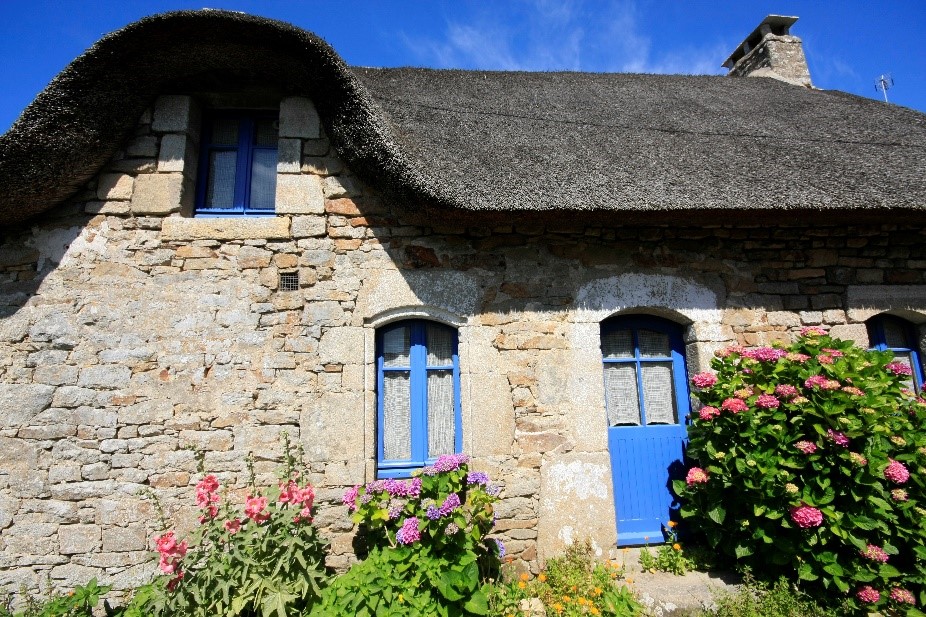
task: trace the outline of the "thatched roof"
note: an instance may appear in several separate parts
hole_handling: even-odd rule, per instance
[[[311,97],[336,148],[349,166],[372,186],[411,205],[454,212],[544,212],[596,211],[619,220],[661,219],[680,211],[687,220],[750,210],[754,215],[793,211],[885,214],[892,209],[914,217],[926,212],[926,114],[838,92],[805,89],[767,78],[351,68],[320,38],[286,23],[231,12],[209,10],[176,12],[149,17],[103,38],[57,76],[0,140],[0,221],[22,221],[65,200],[96,174],[132,132],[139,115],[159,94],[181,92],[200,82],[267,86],[282,94],[302,94]]]

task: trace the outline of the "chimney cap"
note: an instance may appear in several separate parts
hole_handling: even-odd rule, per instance
[[[730,69],[744,56],[761,42],[765,35],[770,33],[780,36],[789,35],[789,29],[799,18],[795,16],[786,16],[770,14],[766,16],[754,30],[737,46],[735,50],[721,66]]]

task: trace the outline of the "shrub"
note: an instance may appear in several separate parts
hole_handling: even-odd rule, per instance
[[[441,615],[486,614],[487,604],[480,580],[497,569],[502,546],[487,537],[494,523],[494,507],[500,488],[491,484],[485,473],[468,471],[466,455],[445,455],[407,480],[379,480],[347,490],[344,501],[371,548],[368,557],[339,577],[323,592],[321,601],[312,612],[312,616],[371,615]]]
[[[205,475],[196,487],[196,502],[201,511],[200,526],[188,539],[179,540],[172,531],[165,531],[155,539],[161,575],[152,585],[141,588],[125,611],[125,615],[178,616],[286,616],[296,614],[311,607],[326,583],[328,574],[324,565],[326,546],[312,525],[314,489],[305,482],[300,456],[293,456],[285,439],[285,463],[279,475],[278,487],[265,491],[257,490],[252,467],[250,488],[242,509],[235,509],[222,494],[216,476]]]
[[[12,609],[12,596],[8,597],[0,606],[0,617],[92,617],[94,608],[98,605],[100,598],[111,589],[107,586],[100,586],[95,577],[85,585],[75,587],[71,592],[61,595],[53,592],[49,589],[47,598],[39,599],[27,593],[22,593],[23,608],[15,613]],[[106,604],[108,615],[110,610]]]
[[[926,401],[903,387],[911,368],[894,361],[890,352],[864,351],[847,342],[829,337],[820,329],[808,328],[790,349],[729,347],[711,362],[714,373],[697,374],[692,381],[703,405],[689,430],[689,456],[695,461],[685,481],[675,480],[674,490],[687,501],[681,513],[716,548],[767,576],[789,575],[815,596],[838,602],[845,599],[851,610],[905,610],[926,600],[926,468]]]
[[[494,617],[506,617],[515,615],[536,614],[529,612],[531,603],[541,602],[548,617],[570,617],[584,615],[600,615],[612,617],[625,617],[640,614],[643,608],[623,580],[624,570],[622,565],[609,561],[601,564],[594,559],[590,541],[569,545],[562,557],[550,559],[543,570],[535,578],[525,573],[510,580],[493,585],[489,594],[490,604],[490,615]]]
[[[742,584],[736,593],[724,593],[717,595],[715,599],[716,605],[715,609],[702,611],[702,617],[838,617],[845,613],[821,606],[796,588],[784,578],[780,578],[772,584],[757,581],[748,573]]]

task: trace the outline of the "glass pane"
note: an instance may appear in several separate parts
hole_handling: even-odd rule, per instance
[[[427,381],[428,395],[428,456],[434,457],[444,454],[451,454],[455,452],[454,392],[452,370],[440,370],[438,371],[428,371]]]
[[[603,335],[602,342],[602,352],[604,358],[628,358],[634,356],[632,330],[621,330],[607,333]]]
[[[411,427],[410,384],[409,373],[405,371],[391,371],[384,374],[383,410],[384,426],[383,444],[384,448],[384,458],[388,460],[406,460],[411,458]]]
[[[252,156],[252,163],[250,197],[250,208],[274,210],[276,179],[277,151],[273,150],[254,150]]]
[[[409,355],[410,351],[410,331],[408,326],[394,328],[383,333],[383,347],[384,363],[386,367],[408,367],[410,363]]]
[[[913,370],[913,358],[911,352],[894,352],[893,362],[901,363],[912,368]],[[914,391],[916,391],[915,385],[915,381],[912,375],[905,378],[902,382],[904,387]]]
[[[254,139],[254,145],[259,146],[271,146],[275,148],[277,146],[278,132],[276,126],[278,121],[274,118],[261,118],[256,120],[255,124]]]
[[[643,363],[641,369],[643,384],[643,396],[646,419],[647,424],[677,424],[675,405],[674,385],[671,362]]]
[[[609,426],[624,425],[640,425],[641,421],[636,376],[636,364],[629,363],[627,364],[606,364],[604,369],[607,404],[607,414]]]
[[[212,151],[209,158],[209,172],[205,200],[205,208],[234,208],[235,175],[237,155],[236,151]]]
[[[451,329],[441,325],[428,323],[426,326],[427,366],[446,366],[452,364],[453,343],[455,338],[456,332]]]
[[[641,330],[638,332],[640,351],[641,357],[667,357],[670,355],[669,336],[665,333],[647,330]]]
[[[882,322],[885,338],[887,348],[907,348],[911,347],[911,342],[908,338],[906,330],[901,323],[891,319],[887,319]]]
[[[220,117],[214,119],[212,127],[211,143],[215,145],[224,145],[237,146],[238,142],[239,119],[235,118],[224,118]]]

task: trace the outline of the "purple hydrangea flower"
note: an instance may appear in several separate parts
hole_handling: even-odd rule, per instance
[[[497,496],[500,494],[501,490],[501,486],[497,485],[491,485],[486,488],[486,492],[490,495],[493,496]]]
[[[356,501],[358,496],[359,490],[359,486],[354,486],[346,491],[342,499],[342,503],[348,506],[349,511],[353,512],[357,509],[357,505]]]
[[[501,560],[506,554],[506,550],[504,545],[502,541],[498,539],[494,539],[497,546],[498,552],[498,556]]]
[[[484,485],[488,485],[490,481],[488,475],[483,472],[474,471],[469,473],[467,477],[467,483],[471,485],[475,484]]]
[[[460,497],[455,493],[451,493],[445,500],[439,509],[440,515],[442,516],[446,516],[461,505]]]
[[[426,511],[426,515],[429,520],[437,520],[442,516],[439,508],[433,505],[427,507]]]
[[[415,517],[405,518],[402,526],[396,534],[396,538],[399,543],[407,545],[415,542],[420,539],[419,520]]]

